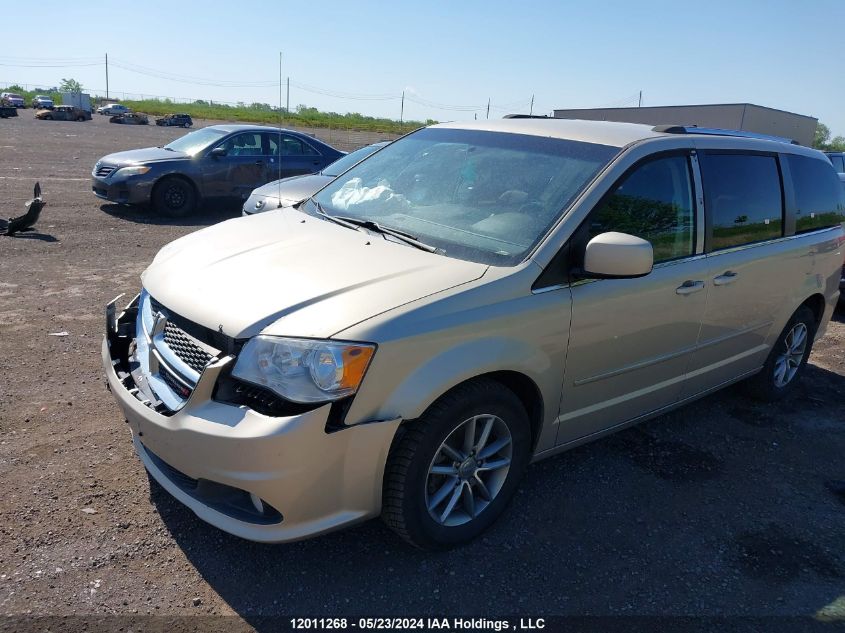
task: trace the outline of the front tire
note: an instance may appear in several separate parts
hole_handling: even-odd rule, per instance
[[[196,205],[196,195],[191,184],[181,178],[173,177],[167,177],[156,185],[153,192],[153,205],[156,211],[169,217],[176,218],[184,217],[192,213]]]
[[[796,386],[802,376],[811,351],[818,324],[812,310],[803,304],[792,316],[774,345],[761,371],[746,382],[747,392],[754,398],[765,401],[777,401],[787,396]]]
[[[446,549],[473,540],[493,524],[511,499],[530,459],[531,435],[529,417],[517,396],[494,380],[479,379],[456,387],[433,404],[420,419],[408,423],[392,447],[385,470],[382,517],[389,527],[414,546],[429,550]]]

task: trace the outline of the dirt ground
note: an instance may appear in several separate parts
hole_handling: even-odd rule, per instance
[[[813,616],[845,618],[845,317],[840,311],[816,347],[804,381],[792,399],[774,406],[753,402],[734,387],[644,425],[532,466],[509,511],[482,540],[457,551],[433,554],[410,550],[378,521],[302,543],[270,546],[241,541],[203,523],[149,480],[132,450],[129,432],[104,384],[99,349],[103,328],[103,306],[118,293],[136,293],[141,272],[160,247],[187,232],[238,214],[237,208],[211,210],[185,221],[163,221],[146,213],[103,204],[90,193],[89,173],[96,159],[109,152],[164,143],[184,133],[180,129],[112,126],[100,116],[89,122],[36,122],[28,109],[15,119],[0,120],[0,218],[20,213],[38,179],[48,204],[35,232],[0,242],[0,616],[230,615],[226,628],[272,630],[265,616],[450,615],[727,616],[725,631],[736,616]],[[0,630],[24,630],[25,619],[0,619]],[[105,620],[114,629],[129,630],[124,620]],[[185,619],[181,622],[206,622],[206,631],[218,620]],[[139,619],[141,629],[165,619]]]

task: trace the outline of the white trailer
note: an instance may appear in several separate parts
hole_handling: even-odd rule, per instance
[[[62,105],[71,105],[89,112],[90,113],[92,111],[90,95],[86,93],[68,92],[60,93]]]

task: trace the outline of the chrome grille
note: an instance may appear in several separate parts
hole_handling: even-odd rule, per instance
[[[136,351],[134,357],[153,394],[171,411],[179,410],[190,396],[207,364],[221,353],[218,349],[193,337],[183,327],[191,328],[193,324],[170,312],[152,299],[146,291],[142,291],[139,300],[139,317],[136,323]],[[170,319],[176,319],[184,323],[182,328]]]
[[[167,321],[164,331],[164,341],[169,348],[175,353],[178,358],[198,373],[201,373],[213,356],[198,346],[188,334],[171,321]]]
[[[95,169],[95,174],[97,177],[104,178],[109,176],[116,168],[115,166],[105,165],[98,164]]]

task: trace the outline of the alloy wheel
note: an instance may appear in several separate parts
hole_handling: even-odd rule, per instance
[[[803,359],[808,344],[808,327],[802,322],[797,322],[792,328],[784,339],[784,345],[781,354],[776,358],[774,369],[774,380],[777,387],[781,388],[787,385],[796,375]]]
[[[500,417],[490,414],[475,415],[460,423],[439,446],[429,467],[426,479],[425,503],[430,515],[438,524],[449,527],[462,525],[474,519],[494,500],[503,487],[510,469],[513,447],[512,437],[509,428]]]

